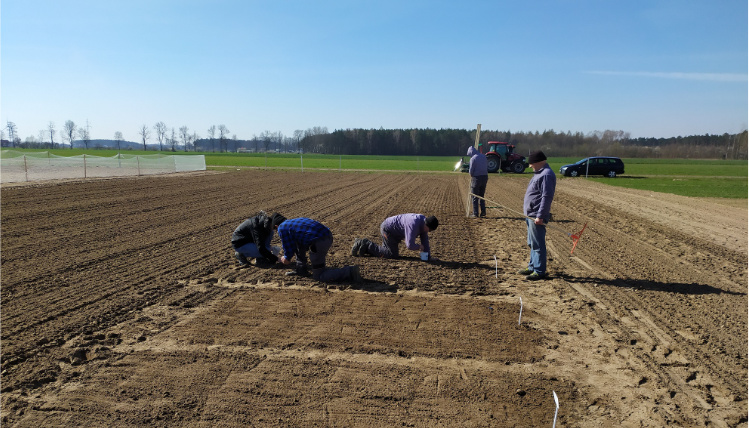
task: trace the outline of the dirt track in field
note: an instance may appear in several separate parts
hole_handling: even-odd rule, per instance
[[[528,282],[514,272],[527,263],[524,220],[518,214],[529,175],[492,175],[486,193],[491,208],[487,219],[466,219],[467,175],[240,171],[2,187],[2,261],[2,425],[7,426],[446,426],[551,426],[555,411],[553,392],[559,397],[558,427],[747,426],[747,205],[728,201],[696,199],[616,188],[580,179],[560,179],[552,210],[555,220],[548,236],[550,281]],[[318,219],[332,229],[335,238],[328,265],[360,264],[364,282],[326,287],[310,279],[289,280],[282,269],[236,269],[228,238],[236,225],[259,209]],[[376,239],[382,219],[405,211],[435,214],[442,224],[431,236],[438,263],[424,263],[406,249],[400,261],[351,257],[349,248],[355,236]],[[587,227],[573,257],[568,233],[577,233],[587,221]]]

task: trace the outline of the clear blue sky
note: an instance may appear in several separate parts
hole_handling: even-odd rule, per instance
[[[241,140],[269,131],[292,136],[294,131],[323,125],[330,131],[349,128],[449,128],[474,129],[479,122],[485,130],[584,132],[609,129],[630,132],[633,137],[671,137],[680,135],[738,133],[748,128],[748,13],[746,0],[542,0],[432,1],[410,0],[203,0],[3,0],[0,12],[0,123],[14,122],[22,141],[55,123],[58,132],[68,119],[83,127],[88,120],[92,139],[111,138],[120,130],[126,140],[139,141],[138,129],[163,121],[170,129],[186,126],[204,138],[210,125],[224,125]]]

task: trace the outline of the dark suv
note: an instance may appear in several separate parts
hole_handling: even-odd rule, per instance
[[[616,157],[590,157],[581,160],[573,164],[562,166],[559,171],[563,176],[569,176],[573,177],[591,175],[601,175],[613,178],[620,174],[624,174],[624,164],[620,158]]]

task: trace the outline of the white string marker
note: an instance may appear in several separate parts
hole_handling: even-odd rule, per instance
[[[495,278],[498,278],[498,267],[496,255],[494,255],[495,265]]]
[[[553,392],[553,396],[556,406],[555,414],[554,415],[553,428],[555,428],[557,417],[558,412],[559,408],[559,403],[558,398],[554,390]]]
[[[518,322],[519,326],[521,323],[522,312],[523,306],[522,297],[519,297],[520,301],[520,312]]]

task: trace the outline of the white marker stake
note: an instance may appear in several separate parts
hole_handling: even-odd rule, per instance
[[[519,326],[521,323],[522,312],[523,306],[522,297],[519,297],[520,301],[520,312],[518,322]]]
[[[558,398],[554,390],[553,392],[553,396],[556,406],[555,414],[554,415],[553,428],[555,428],[557,417],[558,412],[559,408],[559,403]]]
[[[496,255],[494,255],[495,265],[495,278],[498,278],[498,267]]]

